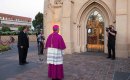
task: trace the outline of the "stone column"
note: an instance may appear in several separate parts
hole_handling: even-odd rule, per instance
[[[128,28],[127,30],[128,34],[128,48],[129,58],[130,56],[130,0],[128,0],[128,5],[129,3],[128,8]]]
[[[46,39],[51,32],[52,34],[52,27],[53,23],[52,25],[54,12],[53,6],[52,3],[53,5],[52,0],[45,0],[45,4],[46,3],[44,7],[44,34]]]
[[[117,34],[116,39],[117,37],[116,42],[116,57],[128,58],[128,46],[127,48],[128,40],[128,31],[127,33],[128,29],[128,24],[127,26],[128,22],[128,14],[127,16],[128,12],[128,4],[127,0],[116,0],[116,26]]]
[[[78,24],[76,25],[75,25],[73,29],[75,31],[73,32],[74,40],[73,39],[74,42],[74,51],[80,53],[80,30],[81,26]]]
[[[62,35],[65,41],[67,49],[65,51],[66,53],[71,54],[72,52],[72,40],[71,36],[72,38],[71,32],[72,34],[71,25],[71,4],[70,0],[64,0],[63,5],[63,9],[62,22]]]
[[[62,5],[62,1],[60,4],[59,0],[58,1],[57,3],[57,0],[56,1],[54,0],[45,0],[46,5],[45,3],[44,16],[44,23],[45,27],[44,28],[44,33],[46,34],[44,34],[46,38],[47,38],[49,34],[53,32],[52,27],[54,24],[58,24],[60,27],[61,23],[61,19]],[[61,30],[61,27],[60,28]],[[61,31],[60,32],[61,34]]]

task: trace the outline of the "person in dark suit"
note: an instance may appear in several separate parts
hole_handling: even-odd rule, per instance
[[[29,39],[27,34],[28,30],[28,27],[24,26],[22,31],[20,31],[20,33],[18,35],[18,43],[17,47],[18,45],[19,59],[19,65],[29,64],[28,63],[26,60],[29,46]]]
[[[108,57],[106,58],[112,58],[112,60],[115,60],[115,50],[116,36],[117,32],[118,31],[114,30],[114,26],[113,25],[109,25],[109,28],[106,29],[108,37]],[[111,53],[112,50],[112,55]]]

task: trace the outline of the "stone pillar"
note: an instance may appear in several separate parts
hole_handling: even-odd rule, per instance
[[[74,38],[74,51],[80,53],[81,52],[80,49],[80,30],[81,26],[78,24],[74,26],[73,30],[74,30],[73,34]]]
[[[71,2],[68,0],[64,0],[63,5],[63,10],[62,23],[62,35],[65,41],[67,49],[65,51],[67,54],[71,54],[72,52],[72,40],[71,35],[72,37],[71,32],[72,34],[71,25]]]
[[[45,4],[46,3],[44,7],[44,35],[46,39],[51,32],[52,34],[52,25],[54,12],[52,4],[52,0],[45,0]]]
[[[128,0],[128,5],[129,3],[128,8],[128,28],[127,30],[128,34],[128,48],[129,58],[130,56],[130,0]]]
[[[62,3],[54,3],[57,1],[53,0],[45,0],[46,5],[45,3],[44,16],[44,26],[45,24],[44,29],[44,33],[46,34],[44,34],[46,38],[47,38],[49,34],[53,32],[52,27],[54,24],[58,24],[60,27],[61,23],[61,19],[62,15],[61,17],[62,12],[61,14],[62,10]],[[60,28],[61,30],[61,27]],[[60,32],[61,34],[61,31]]]
[[[88,42],[84,41],[87,39],[87,33],[86,29],[87,31],[86,26],[84,22],[85,21],[86,21],[84,17],[83,19],[83,23],[82,21],[81,26],[79,32],[80,30],[80,34],[79,34],[81,39],[80,40],[80,52],[85,52],[86,50],[86,43]]]
[[[116,0],[116,26],[117,34],[116,39],[117,37],[116,42],[116,57],[128,58],[128,46],[127,48],[128,40],[128,35],[127,30],[128,32],[127,28],[128,29],[127,25],[128,27],[127,23],[128,25],[128,14],[127,16],[128,12],[128,6],[127,8],[128,4],[127,0]]]

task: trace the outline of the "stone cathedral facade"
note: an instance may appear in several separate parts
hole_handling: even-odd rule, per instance
[[[69,54],[76,52],[80,53],[81,52],[94,52],[99,53],[97,52],[102,52],[105,54],[107,54],[107,42],[106,27],[107,29],[108,25],[112,25],[114,26],[116,31],[117,31],[116,42],[116,57],[126,58],[130,57],[130,0],[44,0],[44,34],[46,38],[47,38],[50,33],[52,33],[52,27],[55,23],[56,24],[60,25],[60,33],[63,37],[65,41],[67,47],[68,48],[64,51]]]

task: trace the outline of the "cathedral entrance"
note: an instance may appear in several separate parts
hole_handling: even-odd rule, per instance
[[[93,11],[88,18],[87,23],[87,46],[86,44],[87,51],[92,52],[104,52],[104,21],[102,15],[97,11]]]

